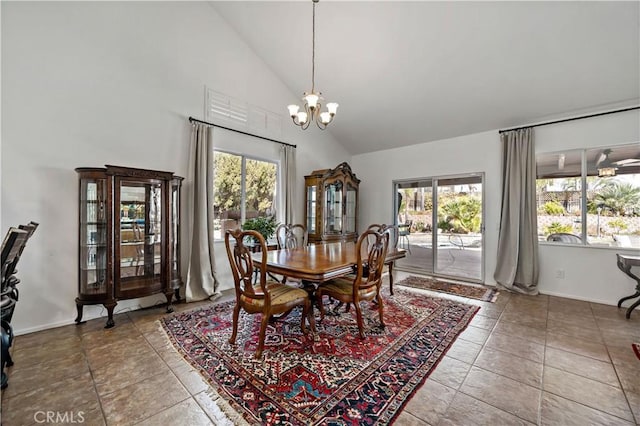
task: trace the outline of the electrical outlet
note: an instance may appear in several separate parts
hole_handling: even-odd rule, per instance
[[[565,271],[563,269],[560,269],[556,270],[556,278],[559,279],[564,279],[565,277]]]

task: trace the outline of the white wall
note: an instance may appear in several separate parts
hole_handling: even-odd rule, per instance
[[[485,171],[485,283],[495,285],[493,274],[495,269],[500,209],[500,147],[498,130],[401,148],[354,156],[352,166],[362,180],[360,203],[360,224],[375,223],[389,223],[393,222],[392,201],[392,180]],[[615,253],[635,253],[629,250],[564,246],[541,243],[540,248],[540,268],[539,289],[543,293],[615,305],[621,297],[632,294],[636,283],[617,269]],[[628,112],[540,127],[535,128],[536,152],[550,152],[565,149],[618,145],[640,141],[640,114],[637,110]],[[565,279],[555,278],[558,269],[564,270]]]
[[[75,319],[75,299],[77,290],[78,190],[76,167],[99,167],[109,164],[172,171],[184,177],[188,170],[190,116],[203,118],[204,90],[206,86],[270,111],[282,112],[286,119],[286,106],[300,97],[290,92],[206,2],[1,2],[2,36],[2,183],[0,228],[5,232],[10,227],[33,220],[40,223],[19,264],[20,298],[13,320],[14,331],[23,333],[70,323]],[[303,175],[315,169],[332,167],[349,158],[348,154],[328,133],[310,130],[303,132],[284,120],[282,141],[297,144],[299,195],[303,194]],[[161,301],[164,296],[153,296],[144,300],[119,302],[116,312]],[[85,319],[107,313],[99,306],[85,308]],[[303,201],[298,199],[298,218],[302,217]],[[238,142],[234,150],[245,151],[244,142]],[[192,183],[187,179],[185,189]]]

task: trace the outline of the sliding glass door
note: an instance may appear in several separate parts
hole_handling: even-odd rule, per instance
[[[394,211],[400,234],[399,246],[407,250],[407,257],[396,262],[397,268],[416,272],[477,282],[483,282],[484,278],[483,263],[483,173],[465,175],[434,177],[394,182]]]

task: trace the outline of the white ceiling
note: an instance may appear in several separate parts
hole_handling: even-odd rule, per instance
[[[409,2],[325,1],[316,6],[316,89],[322,91],[326,100],[340,103],[337,116],[328,130],[353,154],[357,154],[537,122],[548,119],[638,104],[640,99],[640,2]],[[296,95],[311,89],[311,0],[291,2],[259,1],[215,1],[210,3]],[[301,104],[298,98],[292,97],[291,102]],[[286,116],[286,104],[280,113]]]

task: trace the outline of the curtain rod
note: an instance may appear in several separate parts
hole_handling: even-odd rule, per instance
[[[589,118],[622,112],[633,110],[640,109],[640,106],[630,107],[621,109],[608,111],[586,115],[557,120],[546,122],[525,126],[516,127],[507,129],[499,130],[499,133],[503,133],[505,132],[543,126],[582,119]]]
[[[192,117],[188,117],[190,122],[195,122],[227,130],[254,137],[265,140],[283,145],[292,147],[297,149],[297,145],[295,145],[276,140],[257,135],[242,131],[226,127],[212,123],[201,120]]]

